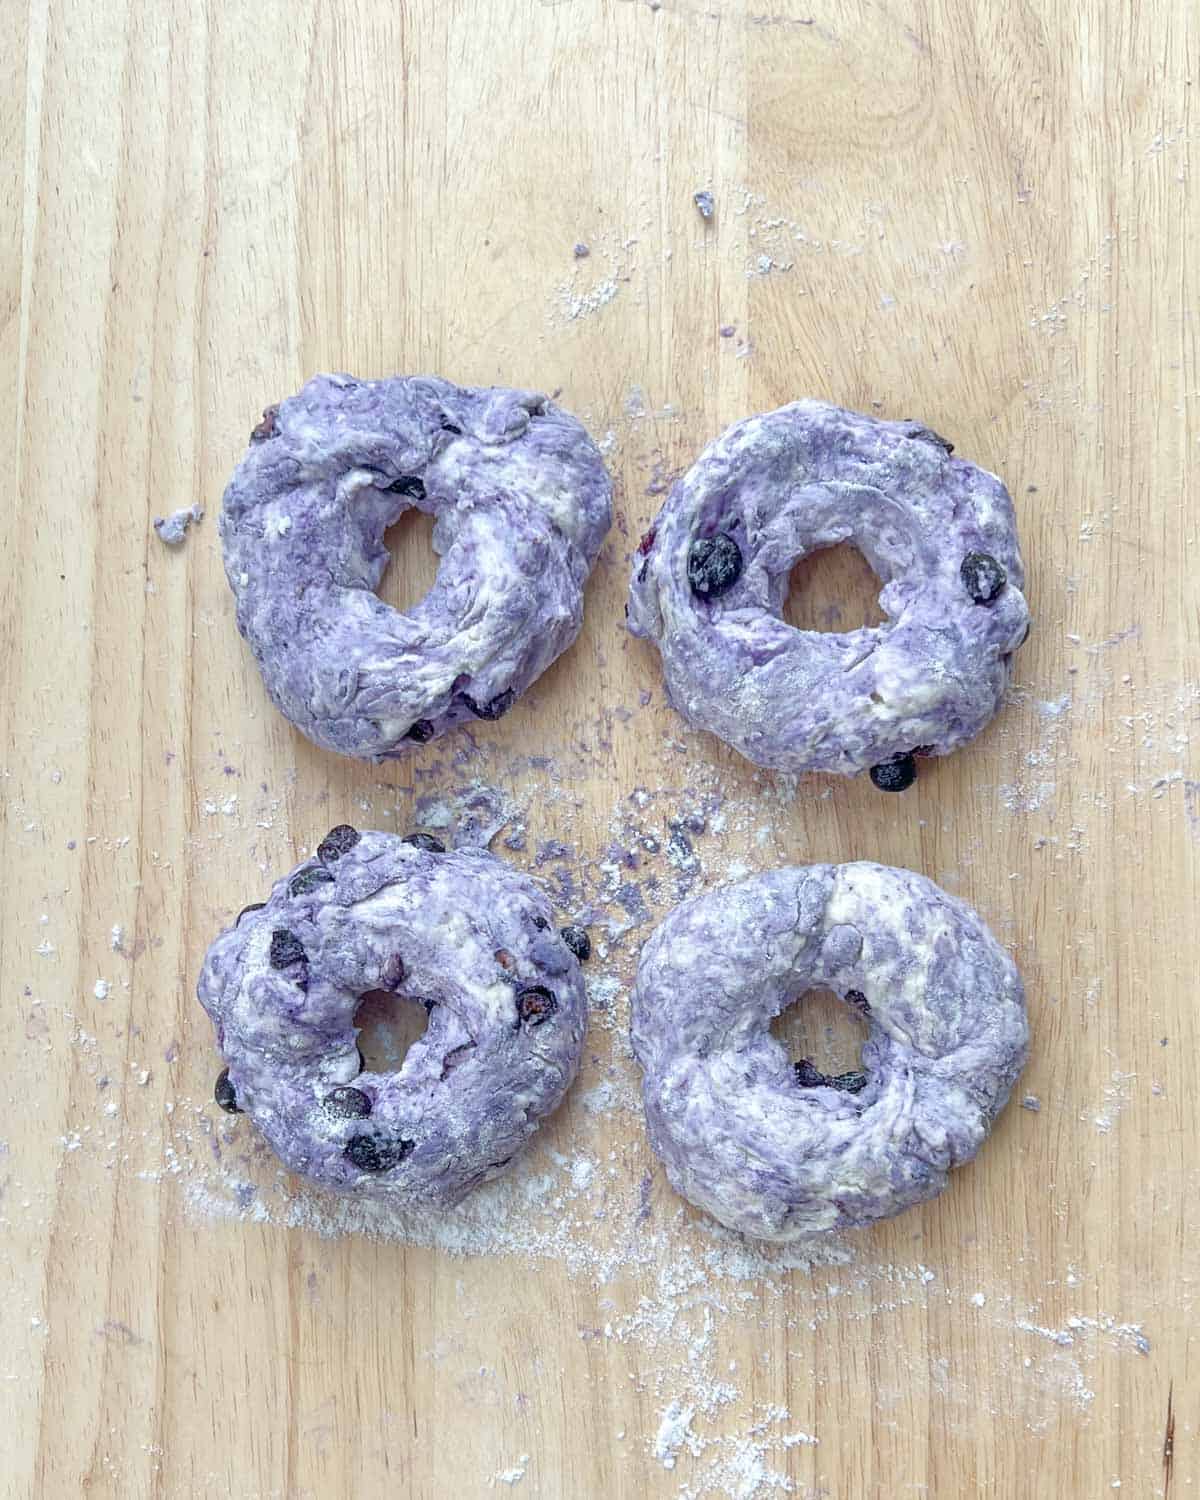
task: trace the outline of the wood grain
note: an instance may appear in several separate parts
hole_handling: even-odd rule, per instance
[[[871,1496],[1183,1496],[1200,1478],[1196,1454],[1196,882],[1200,829],[1197,192],[1192,172],[1200,33],[1195,6],[842,0],[512,0],[13,3],[0,8],[0,481],[9,500],[0,570],[3,861],[0,1161],[0,1491],[6,1496],[462,1497]],[[585,1156],[601,1184],[563,1200],[573,1245],[630,1247],[603,1283],[573,1254],[475,1254],[198,1210],[196,1189],[240,1171],[261,1204],[280,1200],[246,1123],[215,1115],[211,1033],[192,996],[199,959],[216,928],[335,822],[410,817],[415,797],[474,775],[529,798],[530,848],[561,833],[588,865],[635,788],[705,786],[746,817],[701,844],[706,878],[787,860],[872,857],[920,869],[974,903],[1015,951],[1030,990],[1038,1113],[1010,1108],[985,1152],[942,1199],[850,1243],[846,1264],[731,1274],[726,1251],[655,1173],[635,1110],[585,1108],[584,1092],[632,1076],[620,1029],[594,1025],[583,1079],[523,1170],[563,1178]],[[589,592],[585,634],[511,718],[481,731],[474,757],[440,746],[384,771],[318,753],[272,711],[235,631],[214,531],[222,484],[262,406],[318,370],[423,371],[555,391],[605,440],[618,485],[618,522]],[[1007,479],[1018,502],[1036,623],[1011,707],[980,740],[891,801],[859,783],[774,784],[663,707],[656,659],[621,630],[627,556],[670,479],[725,422],[803,394],[929,424]],[[871,609],[862,572],[831,560],[792,608]],[[424,531],[400,526],[388,597],[415,598],[432,577]],[[198,498],[210,512],[178,554],[157,542],[150,519]],[[672,1468],[652,1451],[671,1402],[696,1407]],[[644,929],[613,943],[592,974],[626,982]],[[692,207],[701,185],[718,200],[711,226]]]

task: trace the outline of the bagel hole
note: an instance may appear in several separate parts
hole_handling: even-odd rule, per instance
[[[824,632],[846,632],[861,628],[874,628],[886,622],[886,617],[879,607],[880,580],[858,548],[851,543],[846,542],[808,554],[795,563],[790,574],[782,615],[784,621],[798,630]]]
[[[787,1051],[793,1065],[806,1059],[825,1075],[834,1076],[863,1070],[860,1051],[868,1035],[868,1026],[859,1013],[829,989],[813,989],[802,994],[786,1006],[770,1023],[770,1033]]]
[[[401,613],[409,613],[426,597],[436,581],[439,559],[433,548],[434,517],[411,506],[384,532],[383,543],[391,555],[377,591],[378,598]]]
[[[362,994],[352,1022],[358,1031],[357,1043],[364,1060],[364,1071],[382,1074],[400,1071],[411,1046],[424,1035],[428,1022],[428,1013],[420,1002],[387,990],[373,990]]]

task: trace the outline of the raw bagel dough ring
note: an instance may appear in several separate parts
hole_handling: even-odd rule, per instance
[[[865,1225],[933,1197],[944,1188],[948,1170],[974,1157],[1026,1060],[1028,1036],[1023,987],[1015,966],[974,911],[914,872],[860,862],[780,869],[700,896],[671,911],[643,948],[632,999],[632,1047],[644,1071],[643,1096],[650,1140],[676,1190],[731,1229],[780,1243],[813,1231]],[[771,1019],[812,987],[829,987],[865,1016],[870,1032],[861,1052],[866,1075],[844,1075],[835,1083],[805,1063],[794,1065],[768,1029]]]
[[[475,1185],[498,1175],[559,1102],[577,1072],[585,1027],[586,1002],[579,962],[551,925],[551,904],[529,878],[482,851],[430,852],[435,840],[408,842],[390,833],[362,832],[341,824],[323,840],[316,855],[276,882],[265,905],[249,908],[208,949],[197,991],[228,1065],[218,1081],[218,1103],[249,1115],[286,1167],[334,1190],[381,1197],[402,1208],[451,1206]],[[429,1012],[427,1031],[410,1047],[398,1072],[363,1072],[353,1019],[362,994],[380,989],[422,1002]]]
[[[757,764],[791,772],[822,771],[852,774],[921,753],[943,755],[977,735],[998,710],[1011,676],[1011,654],[1024,639],[1029,623],[1012,501],[998,477],[950,456],[953,446],[916,422],[881,421],[815,401],[802,401],[734,424],[709,445],[674,488],[635,556],[628,611],[630,630],[658,644],[671,702],[690,723],[713,732]],[[847,540],[859,548],[885,585],[878,600],[889,621],[880,626],[843,632],[798,631],[781,619],[791,568],[800,557]]]
[[[358,380],[344,375],[318,375],[280,405],[267,409],[225,492],[220,525],[226,572],[236,598],[238,628],[250,645],[272,700],[297,728],[322,747],[365,758],[393,757],[473,718],[497,719],[575,639],[582,623],[583,587],[611,521],[611,485],[599,452],[579,422],[541,395],[503,388],[469,389],[427,377]],[[441,560],[435,585],[423,601],[402,615],[374,594],[389,560],[383,532],[412,506],[436,516],[432,543]]]

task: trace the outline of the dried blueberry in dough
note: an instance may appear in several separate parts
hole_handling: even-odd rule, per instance
[[[600,454],[580,422],[541,395],[504,388],[462,388],[432,376],[360,380],[344,375],[318,375],[295,395],[267,409],[225,491],[220,526],[226,573],[236,600],[237,621],[277,707],[316,744],[371,760],[399,756],[455,727],[500,718],[577,636],[582,620],[584,586],[611,521],[611,483]],[[374,594],[390,558],[383,535],[404,511],[414,507],[434,517],[433,547],[440,560],[435,586],[421,602],[401,614]]]
[[[359,1172],[377,1174],[390,1171],[406,1159],[415,1148],[415,1142],[409,1139],[362,1134],[355,1134],[346,1144],[343,1154],[347,1161]]]
[[[446,853],[446,846],[442,840],[436,836],[424,831],[416,831],[404,836],[403,842],[426,852],[441,854]]]
[[[742,553],[735,540],[730,536],[723,534],[708,538],[700,538],[692,544],[688,559],[688,579],[693,592],[704,598],[714,598],[724,594],[736,583],[743,570]]]
[[[1007,573],[994,557],[982,552],[969,552],[960,566],[960,575],[970,597],[977,604],[991,604],[1000,594],[1007,582]]]
[[[360,834],[349,824],[342,824],[334,827],[320,842],[317,849],[318,858],[327,865],[339,859],[358,843]]]
[[[217,1076],[214,1088],[214,1100],[223,1111],[234,1114],[243,1112],[238,1104],[236,1090],[230,1079],[228,1068],[223,1068]]]
[[[468,694],[462,693],[458,696],[474,717],[488,721],[498,720],[509,710],[516,698],[516,691],[511,688],[482,704]]]
[[[317,868],[308,862],[278,879],[259,919],[228,928],[210,945],[197,993],[215,1028],[226,1063],[215,1092],[221,1108],[245,1111],[287,1167],[335,1190],[384,1198],[400,1207],[447,1206],[502,1169],[561,1100],[579,1067],[586,1013],[582,973],[572,948],[548,935],[553,911],[538,885],[486,852],[435,850],[388,833],[341,828],[323,840],[326,879],[310,887],[303,878]],[[353,1019],[363,996],[382,991],[425,1008],[429,1022],[394,1072],[365,1068]]]
[[[517,995],[516,1005],[519,1022],[531,1027],[539,1027],[554,1017],[558,1009],[558,1003],[554,994],[547,987],[540,985],[524,987]]]
[[[273,969],[285,969],[293,965],[307,965],[307,953],[295,934],[285,928],[275,928],[272,933],[269,951],[269,962]]]
[[[632,998],[632,1043],[643,1072],[643,1097],[650,1140],[676,1190],[731,1229],[780,1243],[815,1231],[862,1226],[929,1199],[943,1190],[950,1169],[974,1157],[1026,1061],[1028,1033],[1023,987],[1015,966],[975,912],[915,872],[860,862],[775,870],[695,898],[670,912],[642,950]],[[860,1069],[829,1077],[804,1058],[795,1065],[769,1030],[771,1019],[811,989],[831,989],[861,1016],[869,1026]]]
[[[657,644],[671,703],[692,724],[712,732],[757,764],[791,772],[824,771],[851,775],[889,765],[887,790],[900,790],[897,763],[919,745],[925,754],[944,755],[975,737],[1000,708],[1029,619],[1013,504],[999,478],[952,455],[952,445],[916,421],[882,421],[809,399],[736,423],[710,444],[672,490],[634,557],[627,612],[630,631]],[[799,631],[782,619],[792,567],[809,553],[846,541],[858,547],[881,581],[882,625],[847,631]]]
[[[309,894],[323,885],[333,884],[334,878],[333,873],[318,866],[303,869],[289,882],[289,892],[294,897]]]
[[[880,790],[891,792],[902,792],[915,783],[917,773],[915,760],[913,754],[900,754],[870,768],[869,777],[872,783]]]
[[[581,963],[587,961],[591,954],[591,941],[589,935],[585,929],[577,925],[564,926],[560,931],[560,936],[563,941]]]
[[[360,1089],[347,1085],[339,1085],[329,1091],[322,1100],[322,1106],[324,1110],[339,1119],[352,1119],[368,1117],[372,1111],[371,1098]]]

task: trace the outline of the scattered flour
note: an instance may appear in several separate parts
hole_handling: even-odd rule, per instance
[[[617,297],[619,289],[618,281],[613,277],[607,277],[582,288],[575,280],[562,281],[558,287],[555,308],[559,321],[574,322],[599,312]]]
[[[498,1484],[508,1486],[515,1486],[525,1477],[529,1460],[529,1454],[521,1454],[516,1464],[509,1468],[495,1473],[491,1482],[493,1488]]]
[[[674,1469],[680,1449],[686,1445],[695,1456],[702,1451],[690,1427],[695,1413],[695,1406],[672,1402],[663,1413],[660,1424],[652,1445],[652,1454],[666,1469]]]

